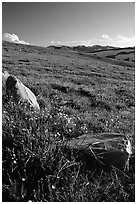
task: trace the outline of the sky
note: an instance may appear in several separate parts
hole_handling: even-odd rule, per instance
[[[25,44],[36,45],[40,46],[59,45],[65,45],[72,46],[81,45],[90,46],[99,44],[102,45],[108,45],[120,47],[135,46],[135,3],[129,2],[2,2],[2,28],[3,40],[7,40],[13,42]]]

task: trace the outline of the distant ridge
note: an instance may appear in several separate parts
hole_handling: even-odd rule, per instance
[[[72,48],[74,49],[72,50],[79,51],[90,53],[95,52],[102,51],[106,50],[119,49],[119,47],[107,46],[96,45],[90,46],[79,45]]]
[[[48,46],[48,48],[59,49],[71,49],[71,47],[70,46],[60,45],[52,45]]]
[[[75,51],[90,52],[101,51],[105,50],[118,49],[118,47],[108,46],[95,45],[91,46],[80,45],[74,46],[59,45],[50,45],[52,46],[48,46],[48,48],[59,49],[73,49]]]
[[[12,44],[10,45],[14,44],[20,46],[38,47],[36,48],[40,47],[47,48],[56,49],[67,50],[71,49],[78,52],[92,53],[97,52],[105,51],[114,50],[131,49],[135,50],[135,46],[133,47],[125,47],[123,48],[111,46],[107,45],[108,46],[95,45],[91,46],[79,45],[75,46],[59,45],[51,45],[46,47],[44,46],[38,45],[34,45],[28,44],[30,45],[25,44],[15,43],[16,42],[11,42],[4,40],[2,40],[2,43],[5,44],[10,44],[8,45]]]
[[[111,46],[107,45],[107,46],[96,45],[90,46],[80,45],[74,46],[58,45],[51,45],[46,48],[57,49],[66,50],[71,49],[78,52],[91,53],[105,51],[117,50],[128,49],[135,49],[135,47],[127,47],[123,48]]]

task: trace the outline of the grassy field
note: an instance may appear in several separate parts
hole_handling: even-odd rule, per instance
[[[99,59],[110,63],[116,65],[118,65],[130,67],[134,67],[135,63],[135,48],[133,47],[122,48],[118,48],[106,46],[105,47],[99,46],[85,47],[81,46],[78,46],[73,48],[73,50],[75,50],[81,54],[87,56],[91,57],[95,59],[95,57],[98,61]]]
[[[132,142],[134,150],[135,107],[135,85],[134,76],[135,70],[134,63],[134,53],[129,53],[129,58],[133,59],[128,61],[128,64],[123,63],[123,58],[119,58],[119,65],[116,61],[110,62],[109,58],[97,56],[77,52],[67,46],[60,49],[39,47],[3,42],[2,63],[3,70],[15,75],[19,79],[34,92],[37,97],[41,110],[37,113],[30,111],[21,104],[17,106],[13,101],[8,101],[3,87],[2,128],[3,132],[2,155],[3,201],[13,201],[15,202],[24,201],[81,202],[115,202],[113,201],[130,202],[135,200],[135,189],[134,154],[131,159],[129,172],[123,172],[115,168],[107,172],[103,170],[98,172],[82,171],[82,164],[76,161],[72,151],[68,158],[61,144],[67,139],[76,137],[86,133],[90,133],[95,134],[107,132],[115,132],[128,135]],[[112,51],[107,54],[112,55]]]

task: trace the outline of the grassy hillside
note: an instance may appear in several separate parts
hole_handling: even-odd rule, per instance
[[[135,63],[135,49],[134,47],[120,48],[113,47],[107,46],[101,46],[98,45],[89,47],[82,46],[78,46],[73,48],[73,49],[82,54],[90,57],[94,57],[94,58],[98,59],[114,64],[125,66],[129,66],[134,67]]]
[[[94,56],[77,52],[70,48],[55,49],[52,47],[47,48],[3,42],[2,49],[2,65],[3,71],[7,70],[10,74],[14,74],[18,78],[36,94],[41,109],[40,113],[32,112],[24,108],[21,104],[17,106],[13,101],[7,101],[4,87],[3,90],[3,118],[2,122],[3,134],[3,201],[73,201],[85,202],[118,201],[134,201],[134,156],[130,164],[130,171],[126,173],[120,171],[116,169],[106,172],[103,169],[100,173],[90,172],[83,172],[81,169],[81,164],[76,162],[72,152],[69,156],[65,154],[60,144],[67,139],[79,136],[86,133],[96,134],[106,132],[113,132],[122,133],[128,135],[132,141],[134,149],[135,96],[134,95],[135,86],[134,75],[135,71],[134,66],[134,61],[119,65],[115,60],[111,61],[106,56],[102,55],[100,60],[100,52]],[[121,56],[116,54],[107,52],[107,56],[112,55]],[[130,58],[130,52],[125,55]],[[54,144],[52,149],[50,144]]]

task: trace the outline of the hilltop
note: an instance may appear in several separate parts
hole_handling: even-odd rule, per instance
[[[44,97],[42,93],[47,96],[53,93],[59,95],[63,99],[67,101],[73,101],[75,107],[79,107],[79,111],[88,114],[93,112],[102,113],[106,111],[106,107],[111,110],[109,114],[119,115],[124,110],[134,112],[134,64],[134,48],[124,48],[125,52],[121,49],[116,49],[104,50],[99,52],[87,53],[77,51],[72,48],[63,46],[61,49],[53,49],[53,47],[43,47],[26,45],[3,42],[2,63],[3,70],[6,70],[15,75],[34,91],[36,95],[40,94]],[[99,105],[93,106],[90,94],[88,92],[95,98]],[[128,61],[122,58],[123,55],[131,59]],[[109,59],[112,54],[117,59]],[[133,129],[127,130],[127,133]]]
[[[69,47],[70,46],[63,46],[59,45],[61,46],[49,46],[48,48],[56,49],[60,49],[65,51],[67,49],[71,49],[79,53],[79,54],[91,57],[93,57],[96,59],[104,60],[105,61],[113,64],[124,65],[130,66],[134,66],[135,62],[135,47],[128,47],[122,48],[110,46],[103,46],[99,45],[87,46],[81,45]]]

